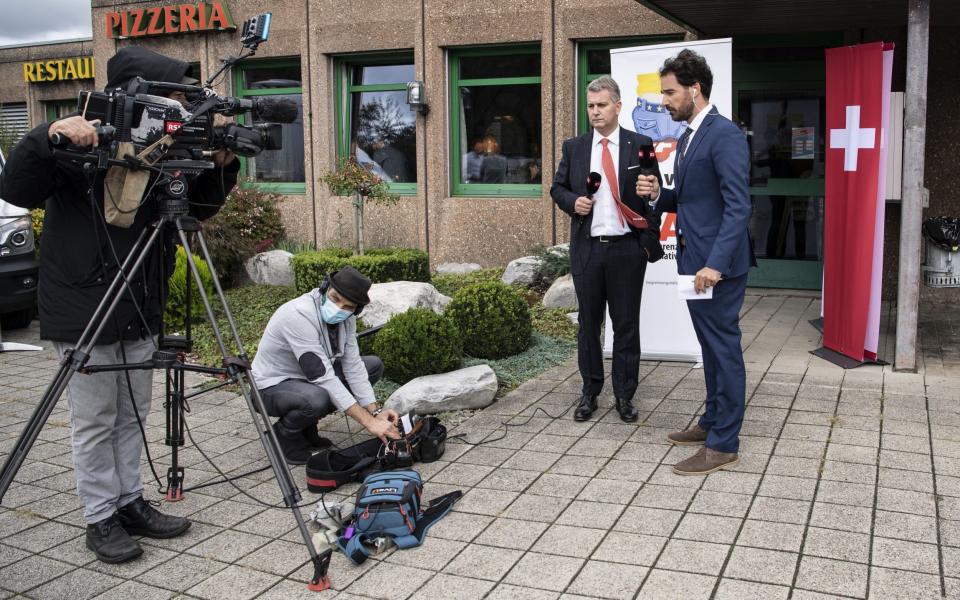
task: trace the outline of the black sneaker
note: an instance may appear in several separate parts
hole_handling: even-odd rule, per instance
[[[333,443],[330,439],[321,437],[315,425],[302,430],[303,437],[307,440],[308,445],[315,450],[320,450],[331,447]]]
[[[273,425],[273,429],[276,435],[285,461],[291,465],[305,465],[307,461],[314,452],[301,432],[297,432],[294,436],[289,437],[280,431],[279,421]]]
[[[191,524],[186,518],[162,514],[141,497],[139,497],[131,503],[119,509],[117,513],[118,521],[129,535],[139,535],[152,538],[163,539],[176,537],[187,531]]]
[[[92,551],[100,561],[111,564],[127,562],[140,556],[143,552],[142,546],[124,530],[119,521],[116,514],[99,522],[87,525],[86,532],[86,547]]]

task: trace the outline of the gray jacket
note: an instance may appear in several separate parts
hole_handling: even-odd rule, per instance
[[[339,410],[344,411],[355,403],[365,407],[375,401],[375,396],[360,354],[356,334],[356,317],[352,316],[337,326],[337,347],[332,347],[327,325],[322,323],[320,317],[321,294],[317,288],[282,305],[270,319],[259,344],[252,366],[252,372],[257,389],[265,389],[289,379],[306,380],[325,389]],[[336,374],[333,363],[338,358],[350,390],[343,383]]]

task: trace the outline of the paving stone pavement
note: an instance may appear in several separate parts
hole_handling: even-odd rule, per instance
[[[920,373],[897,373],[879,365],[844,371],[808,354],[820,341],[809,320],[819,315],[819,298],[811,294],[750,290],[742,316],[749,393],[739,466],[704,477],[678,477],[669,468],[693,451],[665,444],[666,432],[691,424],[702,409],[703,372],[687,364],[643,362],[637,400],[641,423],[627,426],[618,420],[609,391],[600,397],[600,409],[589,423],[575,423],[564,411],[575,401],[580,384],[573,361],[528,382],[454,430],[479,446],[451,440],[442,461],[419,466],[428,498],[461,488],[466,496],[417,549],[389,552],[357,568],[335,553],[331,568],[333,589],[319,594],[306,591],[308,558],[290,513],[274,507],[282,500],[270,470],[239,478],[238,489],[222,484],[188,492],[184,501],[161,509],[192,518],[194,526],[179,540],[143,540],[144,556],[123,566],[99,564],[83,546],[82,512],[74,491],[66,401],[59,402],[0,508],[0,598],[189,598],[242,600],[247,598],[534,599],[960,598],[960,309],[926,308],[920,313]],[[181,452],[188,487],[219,478],[196,448],[195,443],[227,474],[238,475],[266,465],[245,405],[237,395],[221,389],[190,400],[189,429],[193,439]],[[58,366],[47,345],[45,352],[0,354],[0,458],[6,457]],[[165,445],[162,376],[157,375],[154,409],[144,424],[158,472],[164,477],[171,450]],[[894,311],[885,306],[881,358],[892,359]],[[350,441],[343,418],[325,420],[328,435],[338,443]],[[5,333],[6,341],[37,341],[37,323],[31,329]],[[160,499],[157,483],[147,483],[147,497]],[[304,489],[304,503],[311,507],[318,498]],[[305,472],[300,466],[292,471],[302,486]],[[144,481],[154,480],[145,462]]]

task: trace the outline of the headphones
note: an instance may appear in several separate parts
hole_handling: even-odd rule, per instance
[[[318,287],[318,290],[321,296],[325,295],[329,289],[332,285],[332,276],[338,272],[335,271],[325,276],[325,277]],[[366,305],[357,304],[357,308],[353,311],[353,316],[359,316]]]

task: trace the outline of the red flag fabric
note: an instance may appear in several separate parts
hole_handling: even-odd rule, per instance
[[[883,91],[883,42],[826,49],[826,150],[824,241],[823,329],[824,347],[862,362],[865,357],[865,341],[871,292],[879,178],[882,172],[880,160],[883,97],[888,91]]]

